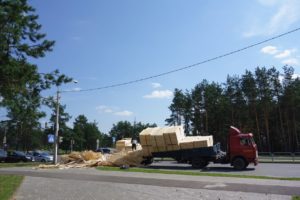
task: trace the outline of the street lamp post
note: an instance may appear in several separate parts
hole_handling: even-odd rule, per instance
[[[59,138],[58,134],[59,130],[59,100],[61,92],[60,90],[59,92],[59,88],[57,85],[56,100],[56,126],[54,140],[54,150],[53,163],[56,164],[57,164],[58,150]],[[73,80],[73,83],[78,83],[78,81],[77,80]]]
[[[56,101],[56,127],[54,141],[54,152],[53,163],[56,164],[57,164],[58,147],[58,140],[59,124],[59,97],[60,91],[59,93],[59,89],[57,86]]]

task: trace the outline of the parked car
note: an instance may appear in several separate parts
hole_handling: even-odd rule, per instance
[[[26,155],[27,159],[31,160],[33,163],[35,160],[35,159],[33,155],[33,152],[30,151],[26,153]]]
[[[26,157],[25,153],[24,153],[20,151],[7,151],[7,157],[5,158],[5,162],[27,162],[32,160],[28,157]]]
[[[36,162],[52,162],[53,160],[53,156],[48,153],[49,152],[38,151],[34,151],[33,154],[33,156]]]
[[[7,156],[7,152],[2,149],[0,149],[0,162],[4,162]]]
[[[103,154],[110,154],[114,152],[114,149],[109,148],[105,147],[101,147],[103,148],[99,148],[95,151],[98,152],[99,152]]]

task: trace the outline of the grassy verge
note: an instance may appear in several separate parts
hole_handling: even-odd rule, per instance
[[[0,175],[0,199],[3,200],[7,200],[11,199],[13,195],[21,183],[23,179],[23,176],[9,175]]]
[[[29,167],[33,166],[31,167],[38,166],[40,164],[44,164],[46,163],[32,162],[20,162],[18,163],[0,163],[0,168],[4,168],[15,167]]]
[[[186,175],[197,176],[206,176],[221,177],[225,177],[244,178],[265,179],[274,180],[285,180],[296,181],[300,181],[300,178],[277,177],[261,176],[246,175],[232,174],[217,173],[197,172],[186,171],[172,170],[165,170],[155,169],[135,168],[130,168],[125,170],[117,167],[108,167],[100,166],[102,167],[97,167],[98,170],[111,171],[131,172],[153,173],[164,174]]]
[[[300,196],[294,196],[293,195],[292,200],[300,200]]]

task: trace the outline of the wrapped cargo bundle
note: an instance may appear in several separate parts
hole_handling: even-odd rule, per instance
[[[178,150],[180,149],[179,142],[185,137],[184,133],[183,128],[182,126],[170,126],[172,127],[167,127],[163,134],[164,139],[166,146],[167,151],[171,151]]]
[[[140,141],[141,146],[142,144],[142,148],[143,156],[148,157],[146,156],[151,156],[152,151],[153,153],[153,148],[152,144],[156,142],[155,141],[153,137],[152,139],[152,134],[161,129],[158,127],[154,127],[156,128],[147,128],[142,131],[139,135]]]
[[[213,146],[213,138],[210,134],[210,136],[188,136],[182,139],[179,144],[181,149],[190,149],[195,148],[208,147]]]
[[[131,150],[132,146],[131,142],[131,138],[123,138],[122,140],[118,140],[116,143],[116,149],[119,151],[127,151]]]
[[[212,135],[208,136],[196,136],[197,138],[198,139],[194,140],[194,148],[207,147],[213,146],[213,139]]]
[[[165,127],[159,128],[161,127],[149,128],[145,129],[139,134],[141,144],[143,149],[143,156],[151,156],[152,151],[153,152],[160,152],[165,151],[178,150],[179,148],[179,141],[184,137],[184,133],[182,127],[180,126],[175,126],[171,127]]]
[[[212,136],[185,136],[184,131],[182,126],[172,126],[170,127],[165,127],[159,128],[161,127],[149,128],[145,129],[141,132],[139,136],[143,151],[143,156],[147,157],[152,155],[152,152],[156,152],[173,151],[183,149],[190,149],[195,148],[208,147],[213,146],[213,140]]]
[[[166,127],[162,127],[164,128],[159,128],[152,131],[154,132],[151,132],[150,142],[152,146],[152,150],[153,152],[157,152],[166,151],[166,146],[163,135],[164,131],[168,128]]]

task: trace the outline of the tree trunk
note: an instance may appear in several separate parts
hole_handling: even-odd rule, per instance
[[[258,136],[258,140],[260,148],[261,149],[262,149],[261,134],[260,133],[259,122],[257,112],[256,106],[255,108],[255,114],[256,128]]]
[[[279,115],[280,124],[281,134],[280,134],[282,138],[284,143],[284,148],[286,152],[288,149],[287,143],[285,135],[284,126],[283,124],[282,113],[280,105],[278,105],[278,109]]]
[[[267,139],[268,151],[271,152],[270,136],[269,131],[269,120],[268,113],[266,109],[264,109],[265,126],[266,130]]]

